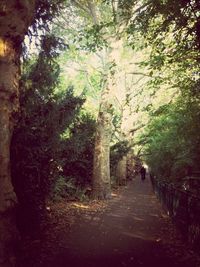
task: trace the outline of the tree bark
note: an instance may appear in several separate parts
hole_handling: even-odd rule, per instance
[[[1,267],[14,266],[15,262],[14,249],[14,243],[19,237],[15,221],[15,211],[17,200],[11,181],[10,164],[10,146],[14,124],[19,105],[18,100],[19,93],[18,89],[19,85],[20,69],[20,65],[21,45],[25,34],[33,18],[35,5],[35,1],[31,0],[30,1],[22,0],[18,1],[10,0],[11,1],[1,0],[0,7],[0,186],[0,264]]]
[[[127,179],[126,180],[127,176],[127,158],[126,156],[122,156],[124,157],[118,162],[116,170],[116,174],[117,180],[119,185],[126,185]]]
[[[97,199],[104,199],[109,198],[111,193],[110,172],[110,142],[112,131],[112,115],[109,111],[110,106],[111,107],[109,103],[102,103],[100,107],[100,109],[98,117],[96,130],[95,147],[94,153],[93,172],[93,197]]]
[[[109,38],[110,45],[105,54],[105,62],[107,62],[105,65],[105,80],[104,87],[102,90],[101,102],[97,122],[96,135],[94,155],[93,170],[93,197],[101,199],[109,198],[111,194],[110,168],[110,144],[113,128],[112,130],[112,126],[113,100],[113,96],[115,93],[117,84],[119,61],[120,63],[120,54],[122,46],[122,40],[117,38],[117,35],[111,35]]]

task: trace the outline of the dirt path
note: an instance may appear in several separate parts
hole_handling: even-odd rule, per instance
[[[77,217],[69,232],[60,233],[59,249],[57,253],[42,263],[42,266],[53,267],[103,267],[112,266],[116,267],[131,266],[135,267],[140,266],[150,267],[153,266],[169,266],[194,267],[198,266],[196,259],[192,252],[187,249],[181,242],[170,222],[169,218],[164,214],[160,205],[153,193],[150,182],[148,178],[143,182],[138,177],[122,189],[120,195],[114,197],[108,203],[108,207],[105,212],[83,213]]]

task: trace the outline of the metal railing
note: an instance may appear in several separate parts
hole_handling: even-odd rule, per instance
[[[174,185],[161,181],[156,180],[155,178],[151,177],[153,188],[155,193],[162,204],[164,209],[166,210],[168,214],[172,217],[173,221],[181,232],[185,241],[189,243],[192,248],[200,252],[200,197],[195,195],[190,192],[178,188]]]

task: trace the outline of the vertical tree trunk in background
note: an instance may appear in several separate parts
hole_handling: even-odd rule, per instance
[[[22,0],[18,1],[10,0],[1,0],[0,5],[0,266],[3,267],[14,266],[14,250],[13,245],[18,236],[15,221],[15,214],[16,198],[11,181],[10,166],[10,144],[12,136],[13,127],[15,122],[15,115],[18,110],[18,85],[20,73],[20,67],[19,62],[21,51],[21,45],[25,34],[33,18],[35,5],[35,0],[28,0],[30,1]]]
[[[94,198],[101,199],[105,199],[110,197],[111,190],[110,177],[110,143],[112,131],[112,115],[109,111],[110,106],[111,107],[109,103],[102,103],[100,107],[100,109],[98,117],[96,130],[95,147],[94,153],[93,172],[93,194]]]
[[[122,40],[117,38],[117,33],[116,36],[110,36],[110,45],[106,54],[105,62],[107,62],[106,66],[107,70],[106,76],[105,87],[103,88],[99,112],[97,122],[96,134],[94,154],[93,171],[93,194],[94,198],[103,199],[109,198],[111,194],[110,168],[110,144],[112,133],[112,116],[113,96],[116,89],[117,77],[117,69],[119,65],[121,48],[122,46]]]
[[[127,155],[127,177],[130,181],[131,180],[134,178],[135,172],[135,162],[133,154],[133,151],[130,151]]]
[[[126,185],[127,179],[126,181],[127,175],[127,158],[126,156],[122,156],[124,157],[118,162],[116,170],[116,174],[117,180],[119,185]]]

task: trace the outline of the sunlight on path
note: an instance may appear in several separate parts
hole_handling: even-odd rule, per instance
[[[142,182],[138,177],[125,187],[120,195],[116,195],[109,201],[107,210],[102,213],[89,213],[85,212],[82,216],[78,217],[76,221],[71,227],[70,232],[61,236],[62,250],[53,259],[41,266],[55,267],[59,266],[80,267],[135,266],[163,266],[170,266],[193,267],[198,266],[195,262],[192,252],[188,252],[187,248],[183,246],[172,225],[169,218],[163,212],[161,206],[153,193],[149,178]]]

